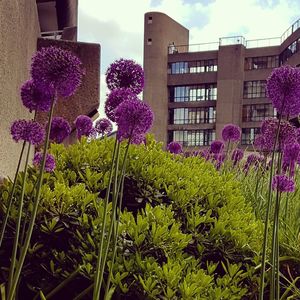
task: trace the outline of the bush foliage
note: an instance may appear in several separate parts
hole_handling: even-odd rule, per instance
[[[105,275],[113,267],[112,289],[113,299],[256,299],[258,286],[256,266],[261,248],[262,224],[256,220],[250,204],[245,201],[237,183],[230,174],[220,175],[211,164],[198,157],[175,156],[162,150],[161,145],[148,136],[146,145],[130,146],[124,189],[123,207],[120,221],[117,254],[114,266],[108,263]],[[95,269],[97,248],[103,216],[103,201],[108,183],[114,139],[106,138],[101,140],[82,141],[68,147],[55,144],[51,145],[51,153],[55,156],[57,166],[54,172],[45,176],[42,188],[41,201],[19,291],[23,293],[22,299],[30,299],[41,289],[45,295],[55,288],[60,282],[75,270],[79,270],[73,280],[65,286],[64,290],[54,295],[51,299],[72,299],[91,285]],[[13,239],[17,209],[16,202],[9,220],[9,227],[0,256],[1,269],[0,284],[6,280]],[[31,168],[28,175],[25,197],[26,212],[23,217],[25,221],[31,211],[37,173],[36,169]],[[0,190],[0,221],[5,211],[11,182],[7,180]],[[16,199],[18,199],[23,173],[19,173]],[[88,293],[81,299],[90,299]],[[109,257],[113,256],[110,250]]]

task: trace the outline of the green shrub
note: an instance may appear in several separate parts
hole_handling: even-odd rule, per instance
[[[149,135],[146,145],[131,146],[125,180],[123,207],[119,229],[119,235],[116,260],[113,266],[113,279],[114,299],[255,299],[257,288],[256,274],[254,269],[261,246],[262,224],[255,220],[250,204],[245,201],[237,184],[230,175],[220,176],[212,165],[199,158],[186,158],[172,155],[161,150],[161,145],[157,143]],[[40,205],[29,252],[24,269],[20,289],[23,293],[23,299],[31,299],[38,289],[42,289],[45,295],[80,266],[81,270],[72,282],[67,285],[65,290],[56,295],[57,299],[72,299],[91,284],[95,268],[97,248],[103,215],[103,200],[108,182],[113,146],[113,139],[82,141],[66,148],[61,145],[52,145],[51,152],[55,155],[57,167],[54,173],[45,175]],[[5,281],[12,244],[17,207],[15,202],[9,222],[9,227],[0,256],[1,265],[0,284]],[[36,169],[30,169],[25,197],[25,206],[30,214],[32,195],[35,187]],[[3,216],[8,193],[11,183],[7,181],[1,188],[0,216]],[[16,201],[20,192],[19,184],[16,194]],[[109,262],[105,275],[111,266]],[[113,255],[110,250],[108,260]]]

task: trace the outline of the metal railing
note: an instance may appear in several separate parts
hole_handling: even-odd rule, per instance
[[[53,39],[58,40],[56,39],[61,39],[63,31],[64,30],[57,30],[57,31],[41,32],[41,37],[46,38]]]
[[[279,37],[261,39],[245,40],[244,36],[223,37],[219,39],[219,42],[203,43],[199,44],[183,45],[169,45],[168,50],[169,54],[181,53],[192,52],[200,52],[205,51],[218,50],[220,45],[221,46],[234,45],[239,44],[243,45],[247,48],[256,48],[263,47],[278,46],[282,44],[290,35],[300,28],[300,19],[298,19]]]

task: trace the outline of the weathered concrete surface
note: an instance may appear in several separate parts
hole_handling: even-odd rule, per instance
[[[21,103],[19,90],[22,83],[29,78],[29,69],[31,56],[36,50],[36,43],[40,30],[35,0],[1,0],[0,3],[0,93],[0,175],[5,175],[12,176],[15,171],[20,151],[21,144],[17,145],[12,139],[10,133],[10,125],[14,120],[22,118],[29,119],[31,116]]]

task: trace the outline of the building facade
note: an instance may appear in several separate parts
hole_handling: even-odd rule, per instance
[[[99,103],[100,61],[100,45],[77,42],[77,24],[78,0],[11,0],[7,1],[0,1],[0,85],[0,176],[13,176],[15,171],[22,146],[13,141],[10,134],[10,126],[13,121],[19,119],[30,119],[33,115],[22,105],[20,97],[20,88],[23,82],[30,78],[29,69],[33,53],[39,48],[54,45],[73,51],[83,62],[86,71],[86,75],[77,94],[57,105],[55,114],[62,116],[73,122],[78,114],[85,114],[92,117],[96,114]],[[42,120],[43,116],[38,116]]]
[[[165,14],[157,12],[150,12],[145,14],[144,23],[144,58],[145,86],[143,98],[153,109],[155,116],[152,132],[158,140],[166,144],[172,141],[180,142],[184,147],[190,148],[209,145],[213,140],[221,138],[220,134],[224,125],[231,123],[238,125],[242,128],[241,145],[250,146],[255,136],[259,131],[261,121],[268,117],[276,116],[276,112],[267,97],[265,87],[267,78],[274,68],[283,65],[300,66],[300,19],[293,24],[281,37],[246,41],[242,36],[220,38],[218,42],[195,45],[189,45],[189,31]]]

